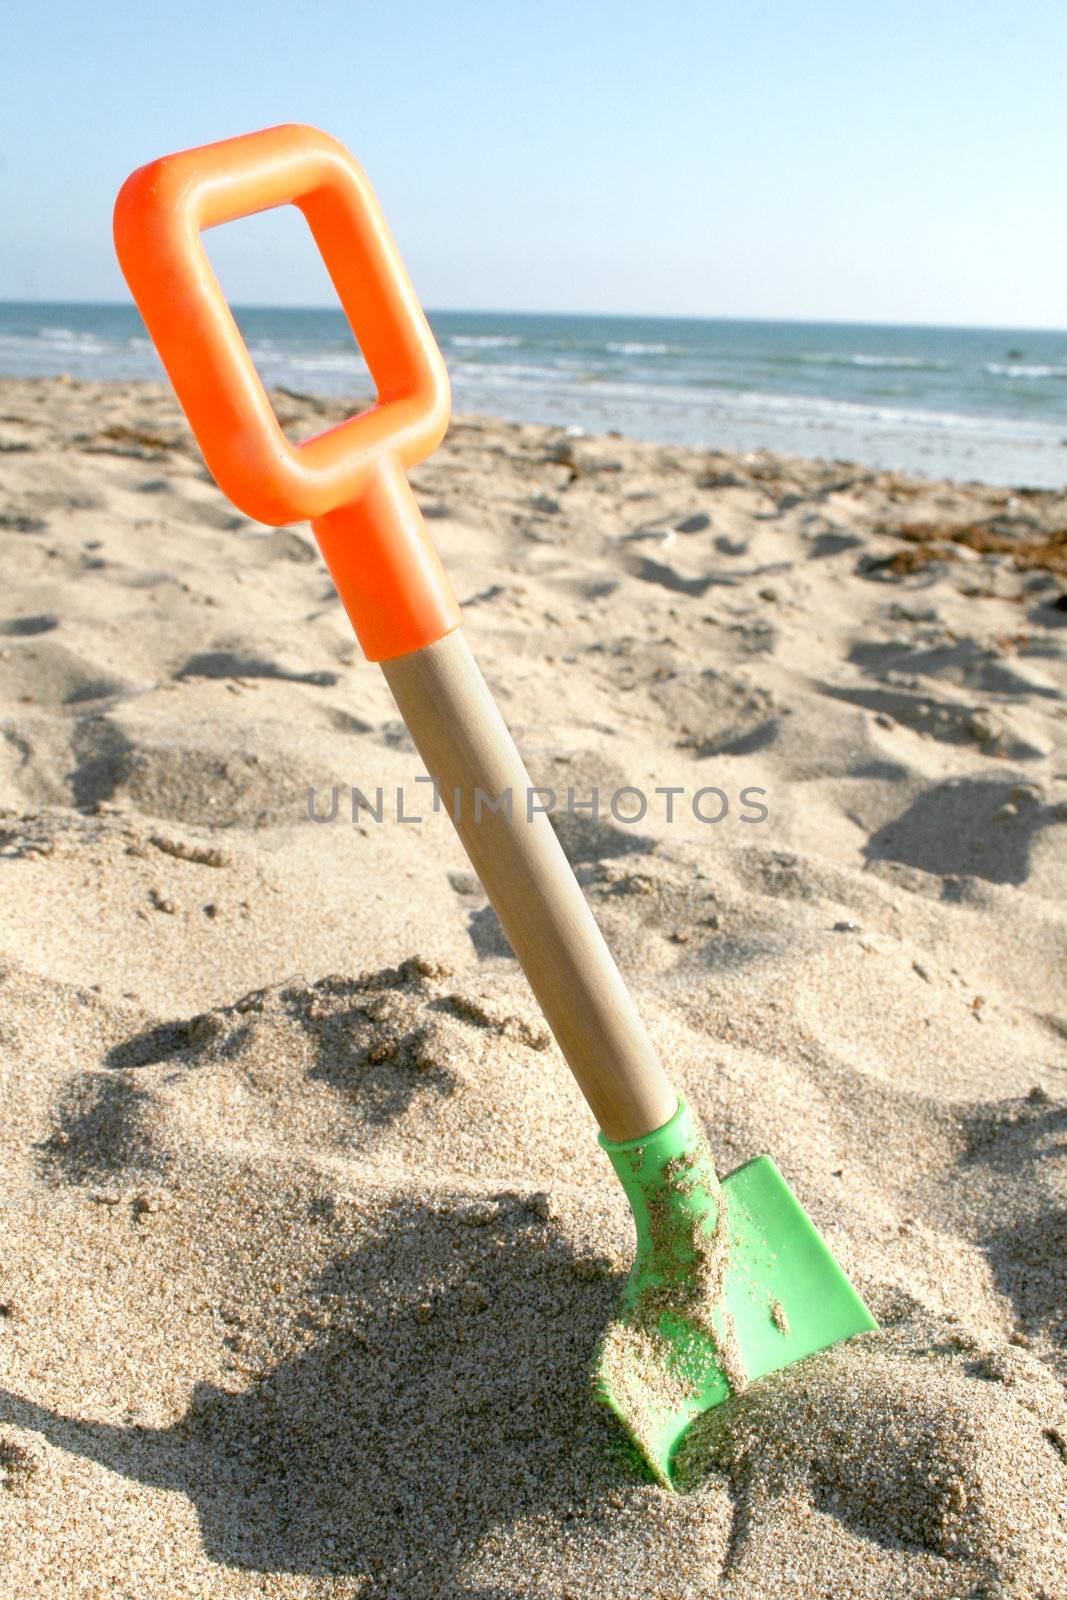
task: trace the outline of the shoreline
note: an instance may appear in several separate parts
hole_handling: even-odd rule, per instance
[[[865,469],[1004,488],[1058,489],[1067,485],[1067,424],[1023,424],[1019,419],[909,412],[811,399],[800,404],[768,395],[735,396],[728,406],[699,395],[704,414],[699,420],[684,415],[688,396],[665,387],[661,396],[648,385],[638,393],[586,400],[573,388],[545,390],[534,396],[514,396],[506,414],[483,404],[456,404],[454,421],[495,421],[625,438],[635,443],[743,454],[758,453],[859,466]],[[89,378],[64,372],[30,377],[0,375],[0,383],[62,383],[124,387],[134,383],[165,392],[164,378]],[[347,415],[368,403],[367,396],[342,397],[325,391],[274,384],[269,388],[301,402],[339,407]],[[454,397],[493,401],[492,380],[480,381],[474,394],[462,380],[453,383]]]
[[[1067,423],[1026,426],[1016,419],[897,412],[856,405],[849,416],[842,401],[821,413],[817,399],[790,410],[768,395],[740,396],[732,406],[718,408],[705,400],[706,418],[690,427],[677,425],[677,401],[657,400],[645,391],[638,398],[614,400],[611,411],[616,422],[641,418],[641,431],[608,428],[603,406],[584,407],[569,393],[557,395],[555,408],[547,401],[526,407],[523,414],[504,419],[552,427],[553,417],[567,410],[576,425],[595,433],[619,431],[633,442],[703,448],[730,453],[766,452],[776,455],[857,465],[868,469],[998,487],[1057,489],[1067,484]]]
[[[780,439],[773,447],[758,442],[768,431],[760,415],[769,409],[768,397],[762,397],[747,421],[735,412],[723,413],[712,443],[696,435],[702,430],[677,428],[675,406],[655,403],[646,393],[629,404],[635,418],[644,417],[646,431],[639,433],[608,426],[598,407],[575,407],[573,393],[559,396],[560,410],[586,419],[560,421],[549,404],[531,403],[523,414],[505,415],[481,409],[454,409],[453,423],[498,423],[580,435],[620,437],[634,444],[708,451],[713,454],[764,455],[827,465],[854,466],[870,472],[898,472],[904,476],[1002,488],[1057,490],[1067,486],[1067,425],[1046,428],[1040,439],[1012,419],[934,418],[926,429],[907,417],[898,421],[888,414],[864,416],[869,435],[846,429],[838,421],[816,417],[772,424]],[[62,373],[30,377],[0,375],[0,393],[7,385],[34,384],[122,390],[141,387],[148,393],[168,394],[170,388],[163,379],[139,378],[93,379]],[[369,396],[342,397],[310,389],[273,385],[267,391],[344,417],[369,404]],[[850,455],[846,450],[857,445],[866,446]],[[655,418],[663,418],[663,429],[656,428]],[[984,458],[985,472],[974,470]]]
[[[437,312],[430,318],[450,372],[456,413],[611,432],[644,442],[747,451],[756,449],[1000,486],[1059,487],[1067,477],[1067,335],[1051,331],[723,320]],[[101,382],[164,381],[157,357],[131,304],[0,303],[0,372]],[[267,385],[337,400],[367,391],[368,374],[340,312],[326,308],[241,307],[236,314],[253,360]]]

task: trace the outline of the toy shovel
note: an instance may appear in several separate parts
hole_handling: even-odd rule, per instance
[[[282,126],[163,158],[132,173],[116,200],[115,241],[123,271],[215,480],[244,513],[272,525],[308,519],[367,659],[377,661],[556,1039],[600,1127],[600,1140],[625,1189],[637,1226],[637,1253],[620,1309],[595,1358],[596,1392],[622,1421],[660,1482],[670,1487],[675,1454],[692,1420],[752,1381],[876,1324],[772,1161],[761,1156],[718,1182],[706,1141],[671,1085],[544,812],[527,806],[531,780],[467,645],[457,604],[405,475],[441,442],[450,416],[447,371],[365,175],[342,145],[309,126]],[[285,438],[202,247],[199,230],[287,202],[301,208],[377,387],[372,408],[295,447]]]

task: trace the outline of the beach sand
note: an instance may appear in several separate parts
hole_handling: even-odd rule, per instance
[[[560,834],[667,1065],[706,1128],[721,1170],[771,1152],[883,1327],[750,1388],[691,1440],[682,1495],[652,1486],[588,1388],[588,1366],[632,1258],[632,1223],[587,1113],[444,815],[432,815],[417,759],[378,671],[363,661],[306,528],[265,531],[237,514],[212,485],[173,399],[158,387],[5,380],[0,386],[0,971],[0,1185],[0,1593],[6,1596],[680,1597],[1058,1598],[1067,1594],[1066,1268],[1067,1248],[1067,495],[988,489],[766,455],[730,456],[469,417],[413,479],[465,608],[469,638],[537,781],[602,808],[559,817]],[[282,422],[301,438],[344,414],[339,404],[279,393]],[[649,799],[637,823],[611,813],[624,786]],[[350,809],[351,787],[383,795],[383,821]]]

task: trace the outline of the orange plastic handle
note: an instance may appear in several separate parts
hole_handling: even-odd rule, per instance
[[[272,525],[309,518],[345,607],[369,659],[388,659],[428,645],[460,624],[458,605],[404,473],[435,450],[448,426],[450,399],[446,368],[366,176],[344,146],[315,128],[288,124],[168,156],[135,171],[120,190],[113,219],[116,250],[127,281],[217,484],[247,514]],[[310,227],[378,392],[376,405],[298,446],[287,441],[202,246],[199,230],[287,203],[298,205]]]

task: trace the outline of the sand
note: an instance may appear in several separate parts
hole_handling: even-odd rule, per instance
[[[589,1402],[588,1367],[632,1257],[632,1224],[587,1114],[444,816],[430,813],[416,758],[377,670],[363,662],[304,527],[266,532],[235,513],[211,484],[171,397],[151,385],[0,384],[0,1031],[4,1065],[0,1122],[0,1592],[5,1596],[554,1596],[1058,1599],[1067,1593],[1066,1255],[1067,1251],[1067,496],[937,482],[765,455],[729,456],[466,418],[414,482],[465,605],[469,637],[538,782],[602,807],[558,819],[561,835],[664,1057],[708,1133],[720,1170],[770,1151],[879,1318],[883,1330],[751,1387],[690,1440],[681,1495],[644,1479],[611,1418]],[[342,413],[335,403],[277,395],[284,423],[302,437]],[[609,802],[625,786],[649,799],[639,822],[620,822]],[[350,809],[350,787],[383,792],[383,821]],[[340,789],[336,821],[308,820],[309,785],[322,813]]]

